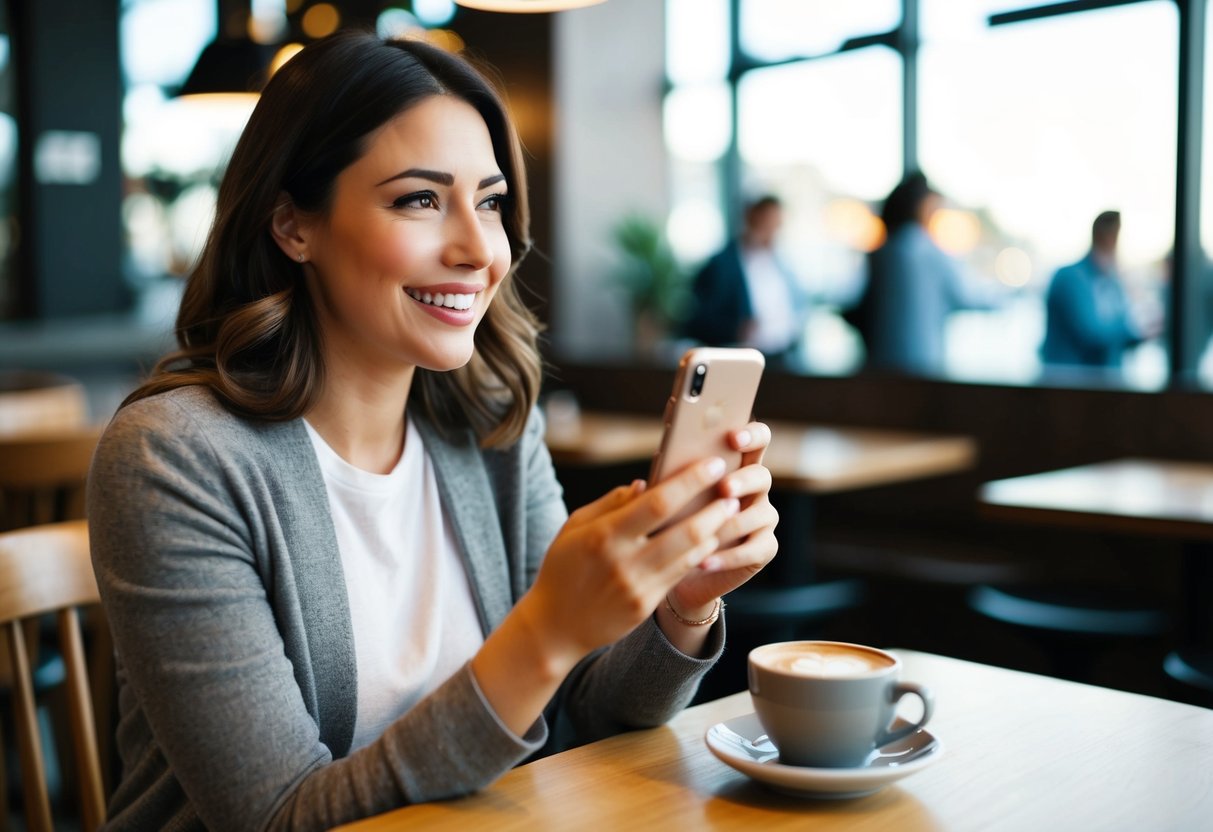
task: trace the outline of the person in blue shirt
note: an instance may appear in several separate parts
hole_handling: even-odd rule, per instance
[[[948,316],[956,310],[993,308],[996,299],[992,294],[988,297],[966,281],[957,262],[937,245],[927,231],[928,223],[942,203],[942,198],[920,171],[907,175],[886,198],[880,215],[886,230],[886,241],[868,256],[867,285],[859,304],[847,315],[865,341],[868,365],[876,369],[919,375],[936,375],[944,372],[945,324]]]
[[[1117,271],[1116,252],[1120,227],[1120,214],[1115,211],[1104,211],[1093,221],[1091,249],[1081,260],[1058,270],[1053,277],[1046,296],[1046,332],[1041,348],[1041,358],[1045,364],[1106,368],[1119,366],[1127,349],[1142,342],[1148,334],[1132,319],[1126,294]]]
[[[684,335],[710,346],[744,345],[758,349],[775,362],[790,361],[799,347],[805,323],[806,299],[795,275],[776,253],[775,244],[782,221],[782,204],[776,196],[765,195],[750,203],[745,210],[743,234],[707,261],[694,279],[690,314],[682,327]]]

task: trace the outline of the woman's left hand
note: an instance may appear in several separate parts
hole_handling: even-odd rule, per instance
[[[729,434],[728,441],[733,448],[742,452],[741,467],[724,478],[718,486],[720,496],[739,498],[741,510],[721,527],[716,536],[722,541],[718,550],[678,583],[668,596],[678,610],[698,610],[745,583],[762,569],[777,553],[777,543],[774,533],[779,517],[769,500],[772,477],[761,461],[772,437],[768,425],[754,421],[742,429]]]

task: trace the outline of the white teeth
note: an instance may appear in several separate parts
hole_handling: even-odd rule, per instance
[[[454,293],[429,293],[409,288],[406,292],[411,298],[425,303],[462,311],[472,307],[475,297],[475,293],[468,294]]]

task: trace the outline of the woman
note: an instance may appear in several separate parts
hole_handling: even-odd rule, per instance
[[[124,404],[101,441],[90,480],[89,512],[95,567],[119,656],[122,778],[110,805],[113,828],[325,828],[400,805],[474,791],[542,748],[663,722],[683,707],[722,648],[721,597],[756,573],[775,553],[769,474],[760,462],[770,431],[756,423],[730,437],[746,464],[725,478],[720,460],[704,460],[657,486],[620,487],[566,518],[534,405],[540,378],[535,322],[519,301],[512,276],[529,245],[525,179],[517,137],[497,95],[465,61],[424,45],[345,32],[307,47],[271,79],[230,161],[204,254],[187,287],[178,321],[180,346]],[[683,522],[650,536],[691,499],[711,487],[720,497]]]

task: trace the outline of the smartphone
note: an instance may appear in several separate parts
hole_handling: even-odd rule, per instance
[[[760,351],[747,348],[701,348],[689,349],[680,361],[672,392],[665,409],[663,438],[651,466],[649,484],[655,485],[693,462],[712,456],[724,458],[728,473],[740,467],[741,453],[732,449],[727,442],[727,434],[750,423],[755,398],[765,362]],[[708,489],[670,522],[675,522],[707,505],[713,497],[714,489]]]

